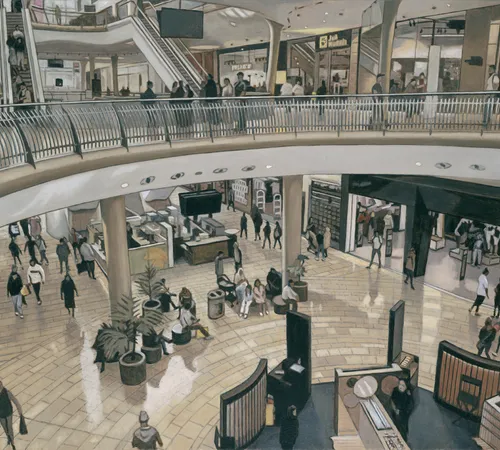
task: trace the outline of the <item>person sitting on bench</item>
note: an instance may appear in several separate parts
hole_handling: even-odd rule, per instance
[[[187,327],[190,331],[194,330],[198,330],[205,336],[205,340],[212,340],[213,338],[204,327],[200,324],[198,319],[191,313],[190,308],[191,304],[185,303],[181,311],[180,323],[184,331]]]

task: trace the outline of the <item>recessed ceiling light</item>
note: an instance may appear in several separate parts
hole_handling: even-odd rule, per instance
[[[176,180],[183,177],[185,175],[184,172],[179,172],[181,173],[177,173],[171,176],[172,181],[173,180]]]
[[[478,171],[484,171],[485,169],[485,167],[481,165],[480,165],[475,164],[470,166],[470,169]]]
[[[416,162],[416,166],[420,167],[421,165],[422,167],[422,163],[420,162]]]
[[[254,165],[250,166],[246,166],[241,170],[245,172],[253,171],[255,168],[255,166]]]
[[[435,167],[439,169],[447,169],[451,167],[452,165],[449,163],[445,162],[435,163]]]
[[[268,165],[267,164],[266,169],[268,169],[272,168],[272,165]]]
[[[155,178],[154,176],[148,176],[150,177],[143,178],[140,183],[142,185],[146,185],[151,183],[154,182]]]
[[[330,13],[326,12],[325,11],[325,15],[328,15]]]
[[[307,27],[309,26],[304,26],[305,29],[309,28]]]
[[[230,25],[234,27],[235,27],[238,25],[234,22],[230,22]]]
[[[213,171],[213,173],[218,174],[227,172],[228,169],[226,168],[218,168]]]
[[[448,8],[452,6],[450,5],[452,4],[448,3],[446,5]]]
[[[201,175],[202,175],[203,172],[199,171],[194,174],[198,176]]]
[[[287,37],[290,38],[290,35],[288,34],[287,33]]]
[[[120,186],[123,188],[126,188],[130,185],[128,183],[124,183]]]
[[[323,23],[326,23],[326,20],[323,20]]]

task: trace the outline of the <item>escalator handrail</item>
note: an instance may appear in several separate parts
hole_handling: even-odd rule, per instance
[[[26,47],[26,51],[28,55],[30,73],[32,82],[33,94],[37,102],[44,103],[44,94],[41,73],[38,61],[38,57],[31,20],[30,12],[28,8],[23,8],[22,11],[23,25]]]
[[[0,78],[2,82],[2,87],[4,99],[6,104],[11,104],[14,102],[13,95],[11,74],[7,42],[7,33],[6,10],[2,3],[0,7],[0,72]]]

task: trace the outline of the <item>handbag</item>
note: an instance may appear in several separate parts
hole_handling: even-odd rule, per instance
[[[22,296],[27,296],[32,293],[31,292],[28,286],[27,285],[23,285],[23,286],[20,293],[21,293]]]
[[[23,415],[21,415],[20,417],[20,421],[19,428],[20,426],[19,432],[21,435],[25,435],[28,434],[28,431],[25,419]]]

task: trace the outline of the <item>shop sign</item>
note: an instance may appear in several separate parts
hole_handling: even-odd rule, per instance
[[[352,39],[352,30],[344,30],[339,32],[327,34],[326,35],[316,36],[316,51],[335,50],[339,50],[343,49],[350,48]]]
[[[243,64],[237,64],[232,66],[232,71],[236,71],[251,70],[252,68],[252,64],[250,63],[245,63]]]

